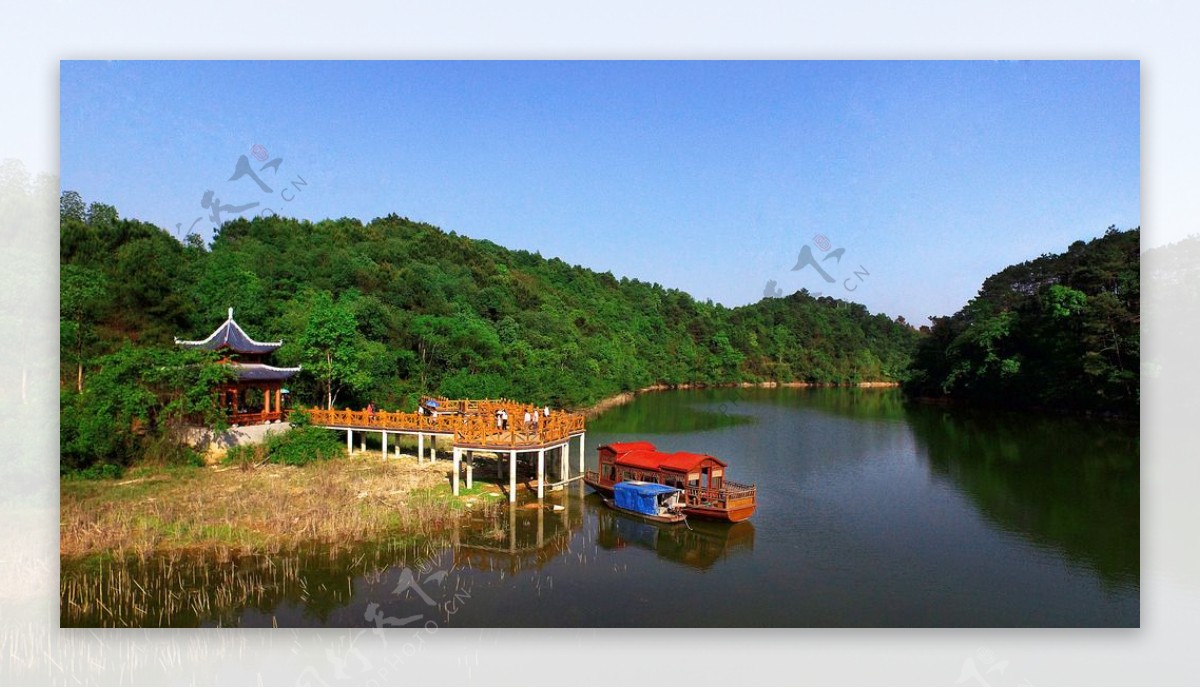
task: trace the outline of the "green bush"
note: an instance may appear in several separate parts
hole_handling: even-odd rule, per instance
[[[297,466],[317,461],[342,457],[345,453],[345,447],[333,431],[311,426],[302,426],[285,433],[268,435],[265,445],[268,460],[273,463]]]
[[[289,411],[288,414],[288,420],[291,426],[295,428],[306,427],[311,425],[311,419],[309,413],[304,409],[297,408]]]
[[[101,463],[97,464],[93,464],[81,470],[74,470],[63,473],[61,476],[67,479],[90,480],[113,480],[121,478],[124,474],[124,470],[121,466],[109,463]]]

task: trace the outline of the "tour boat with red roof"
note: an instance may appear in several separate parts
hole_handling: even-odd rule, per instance
[[[599,448],[599,471],[586,471],[584,481],[595,490],[611,498],[616,484],[628,481],[641,481],[665,485],[682,489],[684,493],[683,511],[687,516],[734,522],[743,521],[751,517],[756,508],[756,487],[726,480],[726,463],[710,455],[685,452],[666,453],[658,451],[652,443],[644,441],[609,443]]]

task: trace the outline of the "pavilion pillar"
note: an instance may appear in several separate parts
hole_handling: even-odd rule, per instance
[[[543,499],[544,495],[545,471],[545,449],[539,449],[538,453],[537,472],[538,488],[537,492],[539,500]]]
[[[509,452],[510,457],[509,468],[509,499],[510,503],[514,503],[516,500],[516,466],[517,452],[513,450]]]
[[[275,403],[274,407],[277,414],[278,412],[282,421],[282,414],[281,391],[281,387],[276,387],[275,392]]]
[[[452,451],[452,462],[453,466],[452,477],[452,491],[455,496],[459,496],[459,477],[460,467],[461,449],[455,447]]]
[[[268,417],[271,412],[271,405],[270,392],[268,388],[264,388],[262,391],[263,395],[263,409],[264,421]]]
[[[381,432],[382,454],[382,458],[386,461],[388,457],[387,451],[388,449],[388,443],[386,430]]]
[[[424,462],[424,437],[423,433],[418,432],[418,450],[417,455],[418,459],[418,463],[421,464]]]

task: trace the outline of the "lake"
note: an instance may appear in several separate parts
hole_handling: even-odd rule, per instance
[[[170,615],[143,609],[139,625],[331,626],[335,627],[686,626],[874,627],[885,626],[1139,626],[1139,437],[1136,423],[981,411],[906,403],[894,389],[700,389],[646,394],[588,424],[587,467],[596,468],[596,448],[611,441],[650,440],[662,450],[710,453],[728,462],[730,480],[757,483],[760,508],[750,521],[731,525],[692,520],[688,526],[657,526],[617,514],[578,483],[549,495],[542,506],[526,498],[511,509],[503,502],[465,520],[436,542],[379,543],[335,553],[313,550],[187,567],[180,575],[175,563],[151,560],[130,572],[139,587],[163,586],[162,599],[194,595]],[[94,609],[82,614],[63,604],[62,625],[111,624]]]

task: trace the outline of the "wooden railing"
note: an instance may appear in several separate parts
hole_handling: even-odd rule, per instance
[[[515,447],[547,445],[562,441],[585,430],[585,418],[582,414],[554,411],[547,417],[540,417],[537,422],[524,423],[525,413],[533,414],[535,407],[505,400],[451,400],[437,399],[439,406],[436,416],[417,413],[310,408],[305,410],[314,426],[452,434],[456,444],[483,447]],[[502,426],[498,425],[496,411],[504,410],[508,415],[507,423]]]
[[[756,486],[737,483],[727,480],[721,488],[686,487],[686,494],[688,503],[706,503],[721,504],[729,508],[745,503],[753,503],[756,498]]]
[[[267,413],[260,411],[250,412],[228,413],[226,417],[228,423],[232,425],[246,425],[259,424],[281,420],[286,416],[286,412],[278,411],[274,411]]]

